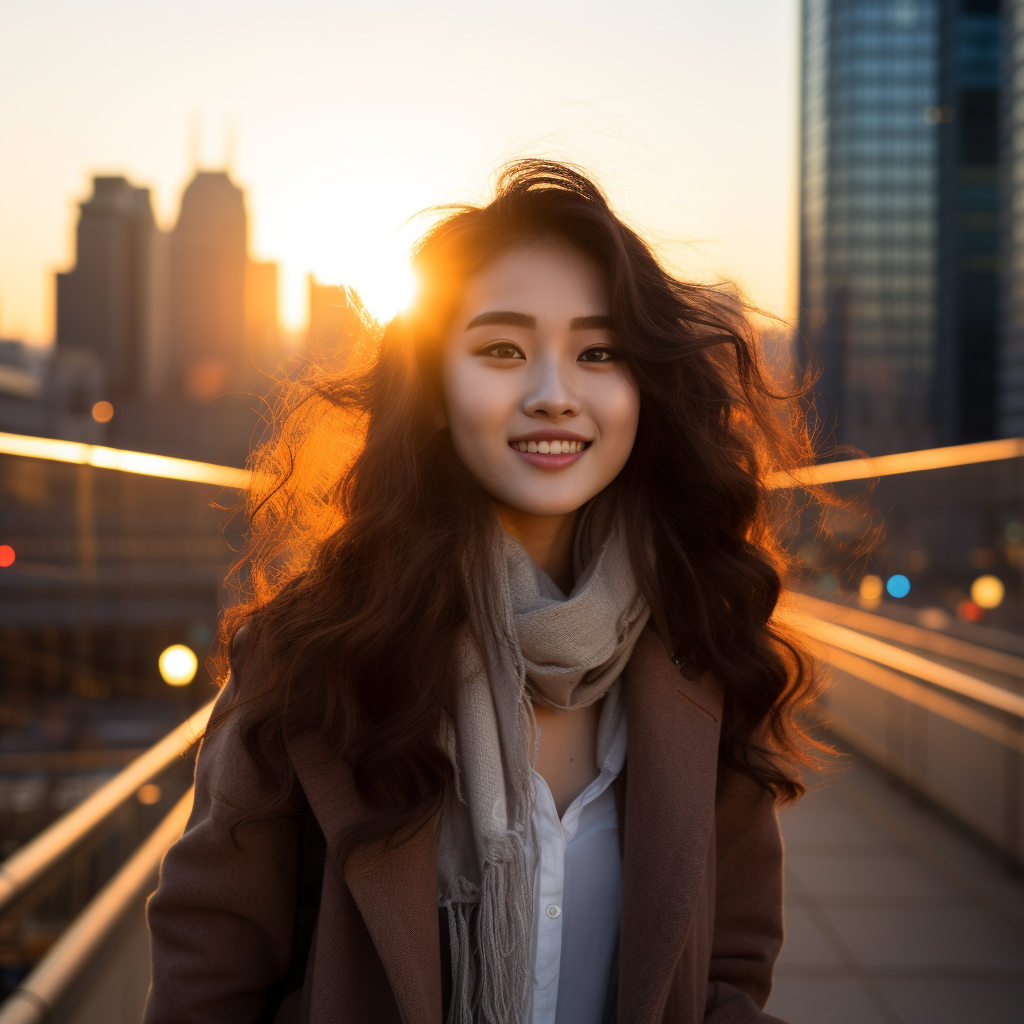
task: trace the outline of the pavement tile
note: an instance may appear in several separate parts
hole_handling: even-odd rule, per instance
[[[798,844],[802,842],[819,843],[823,842],[892,847],[898,847],[899,843],[882,826],[844,799],[835,785],[811,792],[793,807],[782,809],[780,819],[787,844]]]
[[[840,849],[830,853],[806,853],[796,849],[787,856],[787,868],[794,873],[807,891],[816,897],[842,896],[907,897],[924,897],[961,903],[965,896],[956,885],[940,872],[907,850],[879,848],[868,852],[849,852]]]
[[[786,905],[785,915],[786,939],[779,961],[779,965],[841,965],[841,961],[825,937],[820,931],[805,909],[797,904],[791,902]]]
[[[809,977],[779,977],[766,1008],[767,1012],[790,1024],[889,1024],[878,1012],[859,983],[846,974],[828,978]]]
[[[948,968],[1016,969],[1024,965],[1024,935],[989,910],[969,908],[914,908],[910,907],[859,909],[844,907],[830,907],[826,904],[822,909],[864,966]]]
[[[1024,1018],[1024,979],[1018,981],[978,980],[901,979],[878,981],[879,986],[907,1024],[1020,1024]]]

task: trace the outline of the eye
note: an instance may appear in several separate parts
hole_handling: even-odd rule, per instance
[[[525,359],[524,355],[518,346],[508,341],[503,340],[494,343],[481,350],[481,354],[503,360],[510,360]]]
[[[578,357],[578,361],[585,362],[605,362],[615,360],[619,358],[618,353],[614,350],[605,346],[600,346],[587,349]]]

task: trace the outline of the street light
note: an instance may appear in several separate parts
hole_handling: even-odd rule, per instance
[[[173,686],[183,686],[189,684],[195,676],[198,668],[198,660],[194,652],[184,644],[176,644],[167,648],[161,653],[158,663],[160,674],[166,683]]]
[[[993,575],[983,575],[974,580],[970,589],[971,600],[982,609],[989,610],[996,608],[1001,604],[1005,595],[1005,587],[1001,580]]]

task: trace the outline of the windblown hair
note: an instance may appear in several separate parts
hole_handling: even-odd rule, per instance
[[[467,280],[512,247],[566,243],[595,260],[607,280],[614,334],[640,390],[640,419],[635,445],[617,485],[636,575],[652,610],[652,624],[688,673],[713,672],[726,690],[720,757],[786,801],[798,797],[804,746],[799,711],[814,696],[812,666],[797,642],[772,620],[786,570],[769,481],[814,458],[798,396],[782,394],[764,367],[757,332],[734,294],[673,278],[640,237],[613,213],[599,188],[580,172],[558,163],[525,159],[505,168],[489,205],[449,207],[413,252],[420,297],[382,330],[368,322],[366,336],[343,373],[316,366],[283,387],[273,439],[255,453],[248,511],[252,538],[242,560],[243,600],[224,614],[220,634],[222,669],[238,628],[247,623],[244,649],[255,652],[260,666],[218,710],[211,728],[242,712],[245,740],[260,769],[285,797],[294,780],[284,748],[286,737],[316,729],[350,762],[358,791],[373,814],[351,844],[387,837],[428,820],[450,792],[451,768],[438,742],[460,681],[456,642],[469,620],[464,566],[478,565],[495,513],[438,425],[444,404],[440,365],[442,344]]]

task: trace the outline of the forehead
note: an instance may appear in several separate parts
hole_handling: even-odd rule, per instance
[[[582,315],[608,314],[608,290],[601,269],[593,259],[573,247],[558,242],[539,245],[519,247],[506,251],[467,281],[458,320],[468,320],[481,311],[504,310],[541,316],[545,315],[575,317]]]

